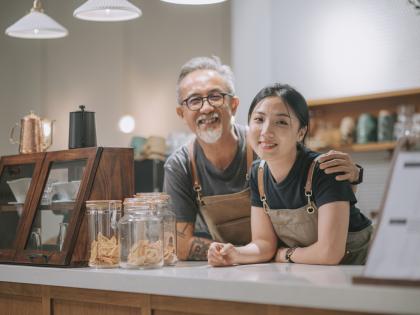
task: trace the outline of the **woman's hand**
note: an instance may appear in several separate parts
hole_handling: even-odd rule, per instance
[[[208,263],[212,266],[229,266],[235,264],[236,259],[238,255],[238,251],[233,245],[229,243],[226,244],[214,242],[210,246],[208,252]]]
[[[359,177],[359,168],[355,164],[351,158],[349,154],[337,151],[332,150],[320,156],[319,161],[320,165],[320,169],[324,170],[325,174],[342,173],[344,174],[337,175],[335,178],[337,181],[341,181],[348,180],[350,183],[357,182]]]

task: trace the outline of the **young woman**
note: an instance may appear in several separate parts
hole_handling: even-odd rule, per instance
[[[334,175],[327,174],[319,168],[317,161],[318,153],[311,151],[303,145],[308,130],[309,116],[307,103],[301,94],[288,85],[275,84],[262,89],[255,97],[248,112],[249,128],[249,140],[253,149],[261,159],[253,163],[251,175],[251,197],[252,201],[251,218],[252,242],[242,247],[235,247],[230,244],[212,243],[208,252],[209,264],[215,266],[263,262],[267,262],[274,258],[274,262],[293,262],[297,263],[334,265],[339,264],[364,264],[372,231],[371,221],[365,217],[355,205],[356,199],[349,182],[345,181],[340,182],[335,180]]]

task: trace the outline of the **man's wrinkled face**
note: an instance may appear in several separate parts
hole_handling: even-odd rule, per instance
[[[207,99],[204,99],[201,109],[194,111],[189,109],[185,103],[182,104],[177,107],[177,113],[187,124],[192,132],[196,134],[198,138],[207,143],[216,143],[222,137],[225,132],[230,132],[231,126],[231,119],[235,112],[238,105],[238,98],[225,95],[223,106],[217,107],[210,105]],[[181,82],[179,86],[180,99],[183,101],[189,99],[193,99],[203,97],[211,97],[220,93],[228,93],[228,88],[226,82],[220,74],[213,70],[196,70],[185,77]]]

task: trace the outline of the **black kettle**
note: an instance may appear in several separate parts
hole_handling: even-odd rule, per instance
[[[86,147],[95,147],[97,143],[96,140],[95,114],[95,112],[85,111],[85,105],[79,105],[80,111],[70,112],[69,135],[69,149],[81,148]]]

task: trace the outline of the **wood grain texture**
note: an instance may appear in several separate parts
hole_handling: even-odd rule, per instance
[[[141,315],[241,315],[299,315],[303,314],[328,315],[342,314],[347,315],[362,315],[367,313],[320,309],[235,302],[163,296],[134,293],[61,287],[0,282],[0,314],[36,314],[49,315],[53,314],[68,315],[99,315],[118,314],[130,315],[134,314]]]
[[[28,194],[30,198],[25,202],[23,214],[16,233],[17,237],[11,249],[0,250],[0,261],[34,265],[81,266],[86,266],[89,256],[89,244],[85,200],[105,200],[114,199],[121,200],[134,194],[134,161],[132,148],[111,148],[93,147],[86,148],[31,154],[2,157],[0,161],[0,172],[6,165],[16,165],[28,163],[36,163],[33,178],[34,179]],[[70,219],[62,251],[28,250],[25,247],[35,219],[52,164],[56,162],[62,162],[73,161],[82,159],[86,161],[77,199],[75,202],[67,204],[59,208],[63,211],[67,209],[73,213]]]
[[[95,303],[85,302],[79,302],[64,300],[53,300],[52,305],[52,314],[69,315],[141,315],[141,309],[133,307],[116,305],[108,305]]]
[[[14,260],[16,253],[16,249],[22,240],[21,239],[23,234],[19,232],[23,230],[23,226],[27,221],[28,211],[32,206],[34,193],[37,187],[37,180],[39,177],[42,167],[43,162],[45,158],[46,152],[41,153],[23,154],[8,156],[1,157],[0,162],[0,175],[2,175],[4,170],[7,166],[19,165],[28,164],[34,164],[34,171],[33,171],[31,184],[29,188],[25,202],[23,206],[24,210],[16,228],[16,236],[10,249],[0,249],[0,261],[5,262]]]
[[[42,315],[42,303],[41,298],[31,297],[27,296],[7,295],[0,294],[0,315]]]
[[[416,96],[420,95],[420,88],[415,88],[413,89],[407,89],[398,91],[394,91],[379,93],[370,94],[345,97],[325,99],[308,100],[308,104],[310,107],[330,105],[334,104],[349,103],[361,101],[369,101],[386,99],[403,97],[403,98],[407,97]]]
[[[88,194],[84,199],[84,202],[87,200],[121,200],[134,194],[134,164],[133,149],[129,148],[103,148],[98,159],[98,165],[95,169],[91,187],[92,187]],[[85,202],[83,204],[80,216],[79,230],[70,264],[74,266],[86,265],[89,258],[89,238]]]

